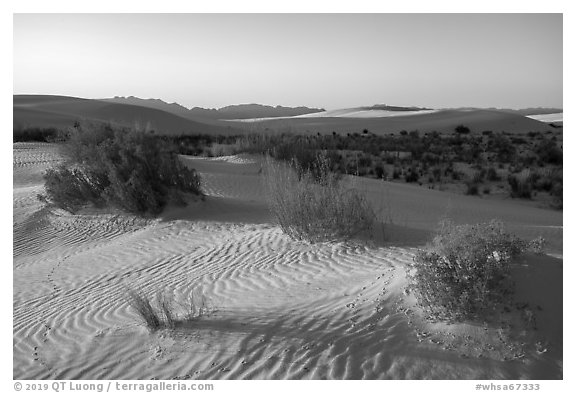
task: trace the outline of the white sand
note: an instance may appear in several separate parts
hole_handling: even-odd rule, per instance
[[[323,118],[377,118],[390,117],[413,116],[435,113],[439,110],[425,110],[403,111],[393,111],[377,109],[348,108],[346,109],[341,109],[318,112],[294,116],[276,117],[241,119],[226,120],[228,121],[247,122],[255,122],[278,119]]]
[[[263,201],[258,162],[245,156],[214,160],[186,160],[202,172],[209,200],[181,208],[171,208],[160,218],[152,220],[90,210],[75,216],[43,208],[34,195],[42,190],[41,171],[59,159],[52,145],[42,144],[14,144],[14,222],[13,297],[14,379],[164,379],[181,378],[204,379],[405,379],[562,378],[562,260],[541,256],[527,256],[515,272],[519,278],[518,297],[541,307],[536,313],[537,330],[526,329],[519,321],[519,311],[511,313],[509,331],[498,331],[496,326],[430,324],[420,319],[412,297],[405,294],[406,278],[415,249],[410,247],[331,244],[309,245],[290,240],[272,223]],[[173,331],[147,332],[125,300],[125,287],[139,287],[150,295],[162,288],[180,299],[199,289],[209,299],[215,313]],[[416,234],[428,226],[407,214],[406,223],[414,226]],[[547,225],[562,226],[561,216],[548,220]],[[421,241],[405,228],[403,238]],[[404,188],[393,188],[390,195],[402,195]],[[535,226],[546,220],[535,215]]]
[[[563,122],[563,113],[555,113],[551,114],[533,115],[525,116],[527,117],[536,120],[548,123],[555,122]]]

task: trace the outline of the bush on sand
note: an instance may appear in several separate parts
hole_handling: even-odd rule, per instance
[[[341,182],[338,175],[330,171],[329,161],[323,156],[319,156],[312,169],[303,169],[296,160],[288,164],[276,162],[268,158],[265,165],[264,180],[269,207],[284,232],[294,240],[305,240],[312,243],[345,240],[350,239],[356,235],[371,228],[373,224],[375,214],[366,199],[357,190],[346,188]]]
[[[70,212],[74,212],[90,203],[97,206],[110,205],[133,213],[142,214],[146,213],[159,214],[168,202],[184,203],[183,193],[202,195],[199,175],[192,169],[187,168],[178,158],[173,145],[148,133],[102,125],[83,126],[72,128],[67,136],[67,140],[62,149],[68,161],[59,167],[48,170],[45,175],[46,200]]]
[[[541,251],[543,238],[528,243],[506,232],[502,223],[497,221],[473,225],[455,225],[448,221],[444,221],[432,243],[427,249],[418,251],[414,259],[414,268],[411,273],[411,288],[418,301],[433,319],[460,320],[481,317],[503,305],[513,292],[513,284],[510,277],[510,271],[514,258],[525,251]]]

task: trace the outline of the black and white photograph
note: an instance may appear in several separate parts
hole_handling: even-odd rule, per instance
[[[14,13],[13,20],[12,259],[12,379],[21,381],[124,380],[451,380],[524,381],[527,390],[543,390],[535,380],[563,380],[563,254],[563,13],[255,13]]]

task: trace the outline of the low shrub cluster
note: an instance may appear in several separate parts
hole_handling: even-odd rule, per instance
[[[440,224],[440,229],[432,244],[425,249],[417,252],[411,274],[411,287],[418,301],[433,319],[459,320],[486,316],[509,298],[513,291],[513,284],[510,278],[510,270],[514,257],[527,250],[540,252],[543,242],[541,238],[528,243],[506,232],[501,222],[493,221],[482,224],[457,226],[447,221]]]
[[[44,176],[45,180],[46,200],[64,209],[73,212],[90,203],[97,206],[111,205],[133,213],[142,214],[146,213],[159,214],[168,202],[184,203],[183,193],[201,195],[200,178],[195,171],[184,166],[177,156],[173,145],[145,133],[127,129],[116,129],[107,125],[77,126],[69,132],[63,151],[68,159],[65,164],[47,171]]]
[[[341,182],[338,175],[330,171],[330,166],[328,160],[325,156],[319,156],[312,169],[304,170],[296,160],[289,164],[274,161],[269,157],[266,163],[266,169],[264,179],[269,207],[284,232],[294,240],[305,240],[311,243],[329,241],[346,240],[372,227],[375,215],[367,200],[357,191],[353,189],[347,189]]]
[[[52,142],[58,139],[58,136],[60,132],[58,128],[52,127],[13,127],[13,142]]]

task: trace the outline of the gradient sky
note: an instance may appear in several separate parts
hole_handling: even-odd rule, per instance
[[[54,94],[93,98],[133,95],[144,98],[158,98],[188,106],[217,107],[242,103],[295,106],[302,105],[332,109],[383,103],[391,105],[415,105],[435,108],[468,106],[485,107],[562,107],[562,14],[15,14],[14,19],[14,94]]]

